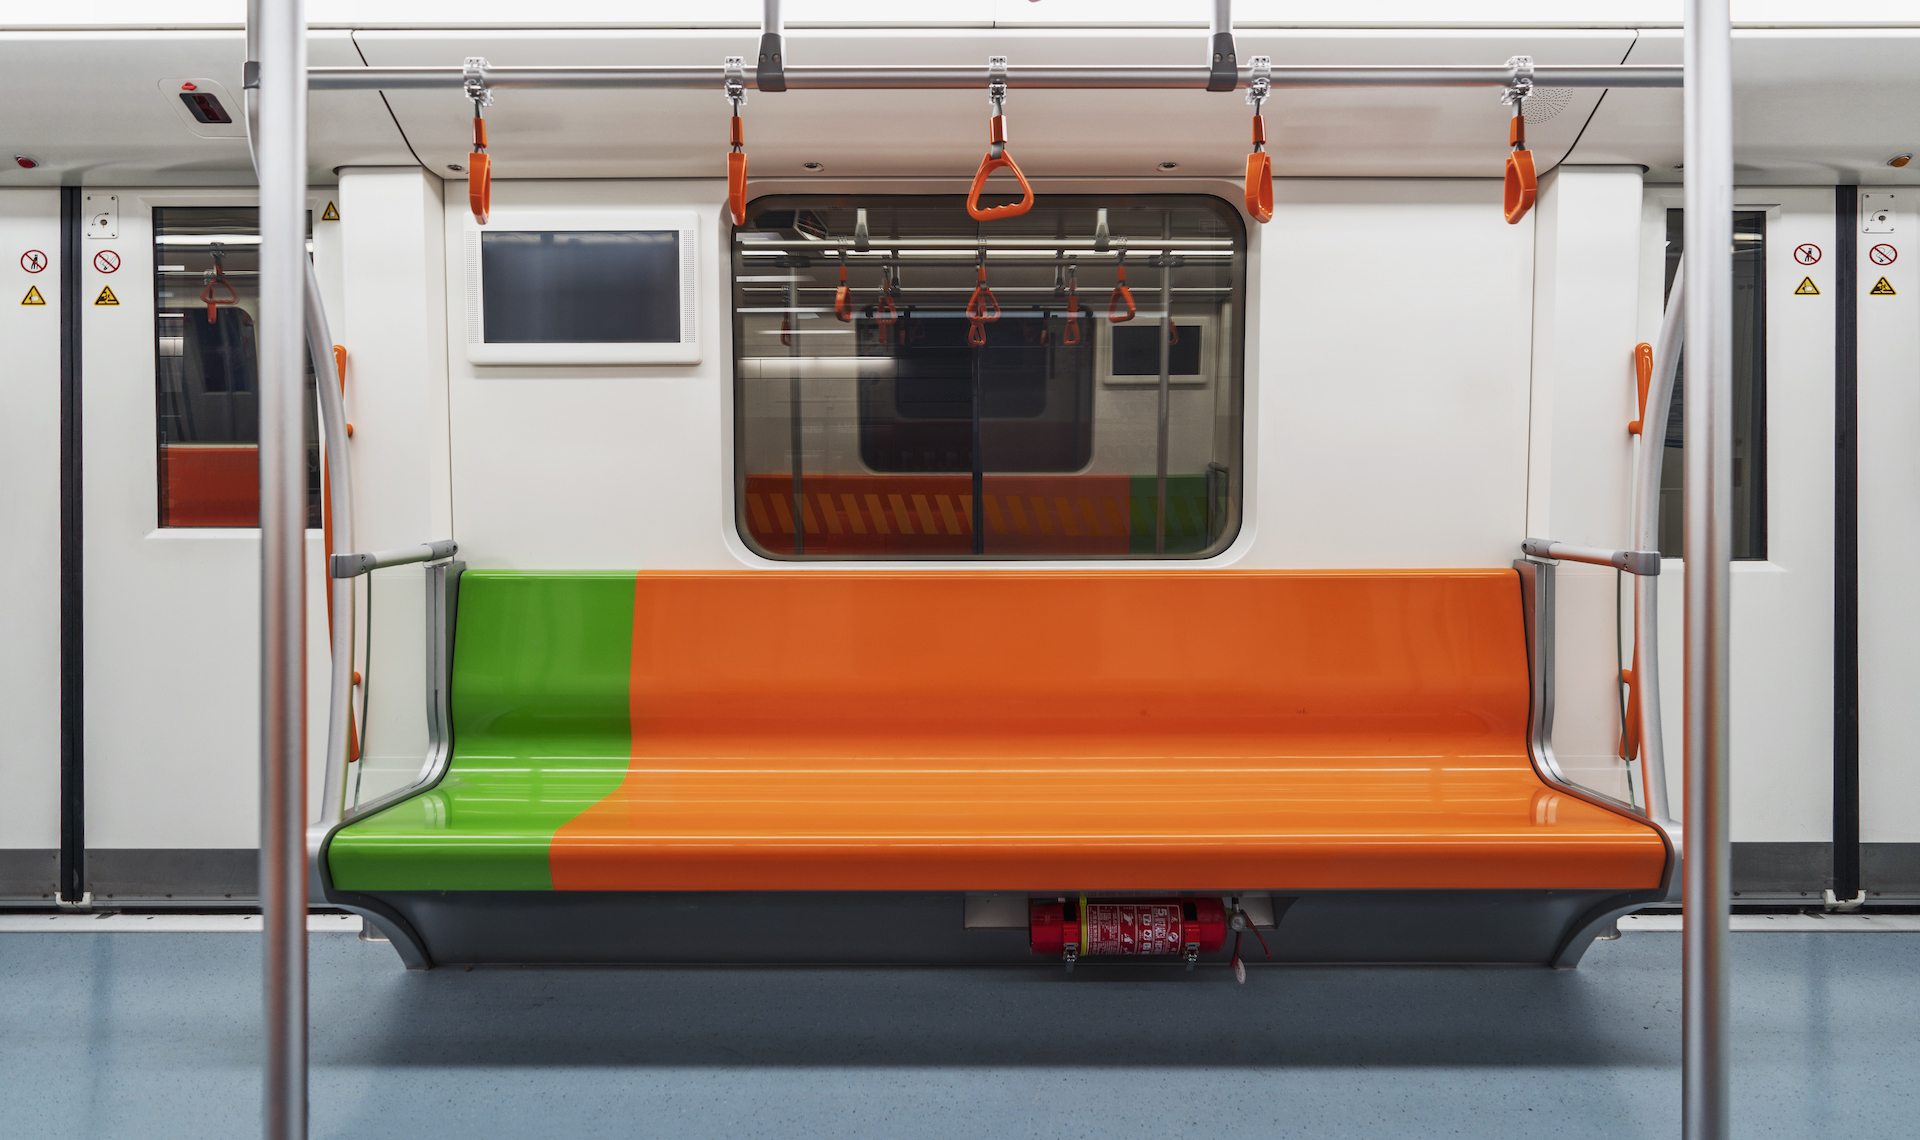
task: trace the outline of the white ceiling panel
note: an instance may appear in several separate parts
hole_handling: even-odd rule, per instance
[[[1920,163],[1900,170],[1885,165],[1892,155],[1920,150],[1920,30],[1883,28],[1866,31],[1851,29],[1756,29],[1736,31],[1734,41],[1734,137],[1737,180],[1746,184],[1920,184]],[[1650,181],[1677,181],[1682,160],[1682,93],[1677,90],[1611,90],[1569,161],[1584,163],[1634,162],[1648,166]],[[1678,31],[1643,32],[1630,57],[1632,63],[1681,63],[1682,43]]]
[[[244,136],[206,137],[177,112],[177,86],[161,82],[186,77],[213,77],[238,99],[245,40],[241,31],[103,32],[0,32],[0,70],[7,74],[13,104],[0,144],[37,158],[44,165],[29,172],[7,160],[0,169],[0,186],[139,183],[152,185],[251,184],[254,180]],[[332,182],[331,167],[347,164],[413,164],[412,156],[377,92],[352,92],[316,97],[310,132],[313,182]],[[316,65],[357,65],[361,62],[347,32],[315,32],[310,39],[311,60]],[[238,119],[242,111],[237,101],[227,109]]]

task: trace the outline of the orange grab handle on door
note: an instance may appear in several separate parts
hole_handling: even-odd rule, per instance
[[[474,150],[470,157],[469,178],[470,208],[478,224],[486,225],[490,212],[490,158],[486,150],[487,142],[485,120],[477,116],[473,119],[474,129]]]
[[[1511,121],[1510,136],[1511,149],[1506,163],[1504,183],[1504,211],[1507,224],[1516,224],[1529,212],[1535,201],[1537,190],[1536,172],[1532,153],[1526,149],[1523,115],[1516,114]]]
[[[1006,134],[1003,115],[994,115],[990,123],[990,151],[983,159],[972,182],[966,203],[967,212],[975,220],[983,221],[1015,217],[1028,212],[1034,204],[1035,198],[1034,192],[1023,173],[1010,155],[1005,153]],[[1008,169],[1016,179],[1024,197],[1020,201],[999,206],[983,208],[978,203],[990,174],[1001,168]]]
[[[1635,670],[1622,669],[1620,682],[1628,687],[1628,697],[1621,740],[1621,759],[1631,763],[1640,753],[1640,690]]]
[[[1637,377],[1639,417],[1628,425],[1629,434],[1642,434],[1653,367],[1653,349],[1651,344],[1643,342],[1635,347],[1635,361]]]
[[[1273,216],[1273,192],[1270,155],[1264,150],[1265,138],[1262,116],[1256,114],[1253,119],[1253,141],[1255,149],[1248,157],[1245,180],[1245,204],[1250,215],[1257,221],[1264,224]]]

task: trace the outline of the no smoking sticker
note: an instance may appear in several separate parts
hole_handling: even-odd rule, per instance
[[[46,269],[49,263],[47,256],[44,252],[37,250],[29,250],[22,254],[19,260],[22,269],[29,273],[38,273]]]
[[[112,250],[102,250],[93,257],[92,262],[95,269],[102,273],[113,273],[121,266],[120,256]]]
[[[1875,264],[1884,266],[1893,264],[1897,260],[1898,254],[1895,248],[1887,244],[1876,244],[1869,251],[1870,258]]]
[[[1800,264],[1809,266],[1818,263],[1822,257],[1822,251],[1818,245],[1807,243],[1796,247],[1794,251],[1795,260]]]

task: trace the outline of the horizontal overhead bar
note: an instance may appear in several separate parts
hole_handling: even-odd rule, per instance
[[[1505,87],[1517,80],[1515,70],[1505,66],[1359,66],[1274,66],[1269,73],[1273,87]],[[721,92],[725,70],[719,65],[708,66],[562,67],[496,67],[485,71],[488,88],[708,88]],[[1032,89],[1207,89],[1209,70],[1206,66],[1163,65],[1008,66],[1008,87]],[[986,86],[986,69],[972,65],[898,66],[795,66],[784,68],[786,89],[972,89]],[[466,77],[462,66],[441,67],[310,67],[309,84],[311,90],[420,89],[462,89]],[[1681,87],[1685,83],[1680,65],[1538,65],[1530,73],[1537,88]],[[747,68],[746,85],[758,89],[755,69]],[[1241,68],[1238,86],[1247,86],[1252,69]]]
[[[1116,236],[1103,248],[1097,247],[1095,238],[1043,238],[996,237],[984,242],[978,239],[904,238],[869,238],[866,250],[856,249],[856,238],[794,239],[761,240],[750,231],[736,233],[736,244],[743,251],[838,253],[843,250],[851,254],[879,255],[902,250],[939,250],[970,254],[982,252],[1050,250],[1109,253],[1172,250],[1177,253],[1191,251],[1233,251],[1235,239],[1225,238],[1130,239]]]

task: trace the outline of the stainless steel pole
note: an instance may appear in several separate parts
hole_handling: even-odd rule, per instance
[[[302,409],[305,377],[306,201],[306,29],[304,0],[271,0],[258,6],[259,112],[260,293],[258,402],[261,557],[261,895],[264,914],[264,998],[267,1046],[263,1113],[264,1135],[271,1140],[303,1140],[307,1133],[307,982],[305,838],[305,464]]]
[[[1683,971],[1683,1136],[1690,1140],[1725,1140],[1729,1135],[1728,993],[1725,969],[1730,895],[1728,830],[1728,674],[1731,524],[1732,164],[1729,0],[1686,0],[1684,60],[1689,80],[1684,93],[1686,302],[1685,499],[1685,823]]]

